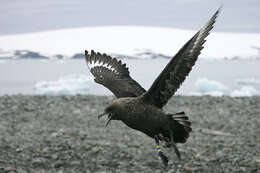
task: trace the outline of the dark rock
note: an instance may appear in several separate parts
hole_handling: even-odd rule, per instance
[[[64,57],[64,56],[60,54],[56,54],[54,57],[58,59],[63,59]]]
[[[145,52],[141,52],[135,55],[140,56],[145,56],[145,57],[154,59],[161,58],[169,59],[173,57],[169,56],[159,53],[155,53],[151,51],[143,51]]]
[[[21,59],[50,59],[47,57],[39,54],[39,53],[27,50],[16,50],[14,54],[16,57],[16,58]]]
[[[74,55],[73,54],[72,59],[81,59],[85,58],[85,55],[82,53],[78,53]]]
[[[60,160],[56,161],[54,164],[54,168],[59,168],[63,166],[64,164],[65,166],[65,162]]]
[[[33,158],[32,163],[33,166],[36,167],[40,166],[44,164],[45,164],[46,160],[45,158]]]

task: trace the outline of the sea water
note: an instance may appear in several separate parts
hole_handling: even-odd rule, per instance
[[[0,60],[0,95],[25,94],[39,94],[62,95],[84,94],[105,95],[111,95],[112,93],[102,86],[94,82],[92,76],[87,67],[84,59],[80,59],[74,60],[70,59],[62,60],[38,60],[29,59],[25,60]],[[223,95],[240,96],[245,96],[260,95],[260,60],[222,60],[212,59],[210,60],[202,59],[197,61],[197,62],[190,74],[177,92],[177,94],[184,95],[212,95],[219,96]],[[129,67],[130,75],[147,90],[169,61],[169,59],[165,59],[124,59],[123,61]]]

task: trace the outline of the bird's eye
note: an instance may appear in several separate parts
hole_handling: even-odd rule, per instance
[[[112,112],[112,108],[110,107],[108,108],[106,108],[106,112]]]

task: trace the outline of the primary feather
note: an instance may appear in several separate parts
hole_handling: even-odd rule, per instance
[[[122,64],[122,62],[105,54],[103,54],[97,53],[92,50],[90,55],[87,51],[85,51],[85,55],[86,61],[91,73],[92,73],[95,78],[95,82],[101,84],[110,90],[117,98],[126,97],[136,97],[146,92],[141,86],[141,85],[131,78],[128,68],[127,69],[126,64]]]
[[[203,44],[207,41],[205,39],[209,34],[210,30],[212,29],[218,15],[221,9],[220,7],[217,11],[202,29],[199,30],[179,51],[172,59],[167,65],[154,82],[148,91],[145,93],[144,98],[147,102],[161,108],[166,104],[171,97],[177,90],[191,71],[193,66],[198,58],[203,48]]]
[[[205,39],[209,34],[214,25],[219,14],[222,8],[219,8],[207,23],[207,24],[198,31],[179,51],[171,60],[160,74],[153,83],[149,90],[147,92],[141,85],[131,78],[129,71],[125,64],[122,64],[122,62],[105,54],[96,53],[92,50],[90,55],[86,50],[85,53],[86,61],[91,73],[95,76],[95,82],[101,84],[110,90],[117,98],[126,97],[136,97],[141,96],[146,103],[154,105],[159,108],[162,108],[175,93],[180,86],[191,71],[203,48],[203,44],[207,41]]]

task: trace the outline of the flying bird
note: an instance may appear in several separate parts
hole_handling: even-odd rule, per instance
[[[167,167],[168,163],[168,157],[161,151],[160,142],[165,142],[167,145],[172,147],[179,159],[181,157],[180,153],[175,143],[185,143],[189,137],[192,130],[190,121],[184,112],[173,113],[165,113],[162,109],[167,103],[169,99],[173,96],[190,72],[202,50],[207,37],[212,29],[221,9],[220,7],[214,14],[204,27],[201,28],[177,53],[170,61],[153,83],[147,91],[137,82],[131,77],[128,68],[120,61],[105,54],[96,53],[92,50],[90,54],[86,51],[85,52],[86,63],[94,77],[94,81],[108,88],[117,98],[117,99],[107,106],[102,114],[97,117],[100,118],[105,115],[108,115],[108,120],[106,126],[113,120],[120,120],[131,128],[142,132],[155,140],[157,145],[156,148],[164,166]]]

